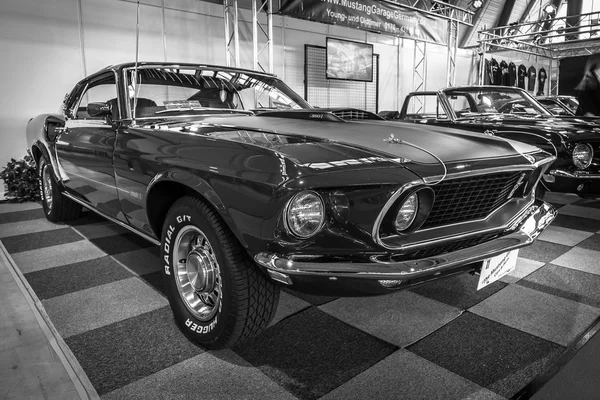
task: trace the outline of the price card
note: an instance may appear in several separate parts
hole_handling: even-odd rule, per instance
[[[516,265],[518,254],[518,249],[484,260],[480,275],[479,281],[477,291],[494,282],[510,272],[516,267]]]

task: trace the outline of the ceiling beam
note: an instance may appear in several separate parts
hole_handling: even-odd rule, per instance
[[[497,27],[500,26],[504,26],[508,25],[510,21],[509,22],[510,17],[512,14],[516,0],[506,0],[504,4],[504,6],[497,22],[495,26]]]

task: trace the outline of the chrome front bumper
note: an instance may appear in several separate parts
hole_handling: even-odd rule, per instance
[[[557,215],[556,210],[547,203],[538,201],[526,212],[527,216],[513,227],[508,229],[505,235],[475,246],[436,256],[415,260],[396,262],[387,262],[379,261],[373,256],[369,262],[315,262],[294,260],[271,253],[258,253],[253,259],[261,266],[265,268],[271,277],[275,280],[289,285],[293,284],[295,278],[314,277],[320,277],[331,280],[342,278],[386,280],[407,280],[429,276],[441,275],[445,271],[463,265],[472,264],[497,255],[532,244],[535,239],[547,228]]]

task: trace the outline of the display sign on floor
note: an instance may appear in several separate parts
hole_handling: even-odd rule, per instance
[[[398,4],[384,1],[370,0],[281,0],[281,7],[279,12],[284,15],[321,22],[347,26],[363,30],[377,32],[412,39],[427,41],[446,45],[448,38],[446,20],[425,13],[419,12]]]

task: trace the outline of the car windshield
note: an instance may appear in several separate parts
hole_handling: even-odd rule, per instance
[[[283,110],[313,108],[280,80],[275,77],[247,71],[200,67],[180,67],[175,66],[161,67],[139,66],[137,70],[133,68],[124,69],[127,82],[127,93],[129,101],[129,115],[135,110],[135,117],[159,117],[170,114],[180,114],[184,112],[258,112],[266,110]]]
[[[458,118],[471,116],[479,114],[512,114],[524,116],[551,116],[549,112],[525,91],[514,88],[502,88],[504,87],[492,88],[486,87],[484,88],[465,88],[445,90],[444,93],[451,107]]]
[[[559,99],[563,104],[567,106],[572,113],[576,113],[579,103],[577,99],[573,97],[559,97]]]

